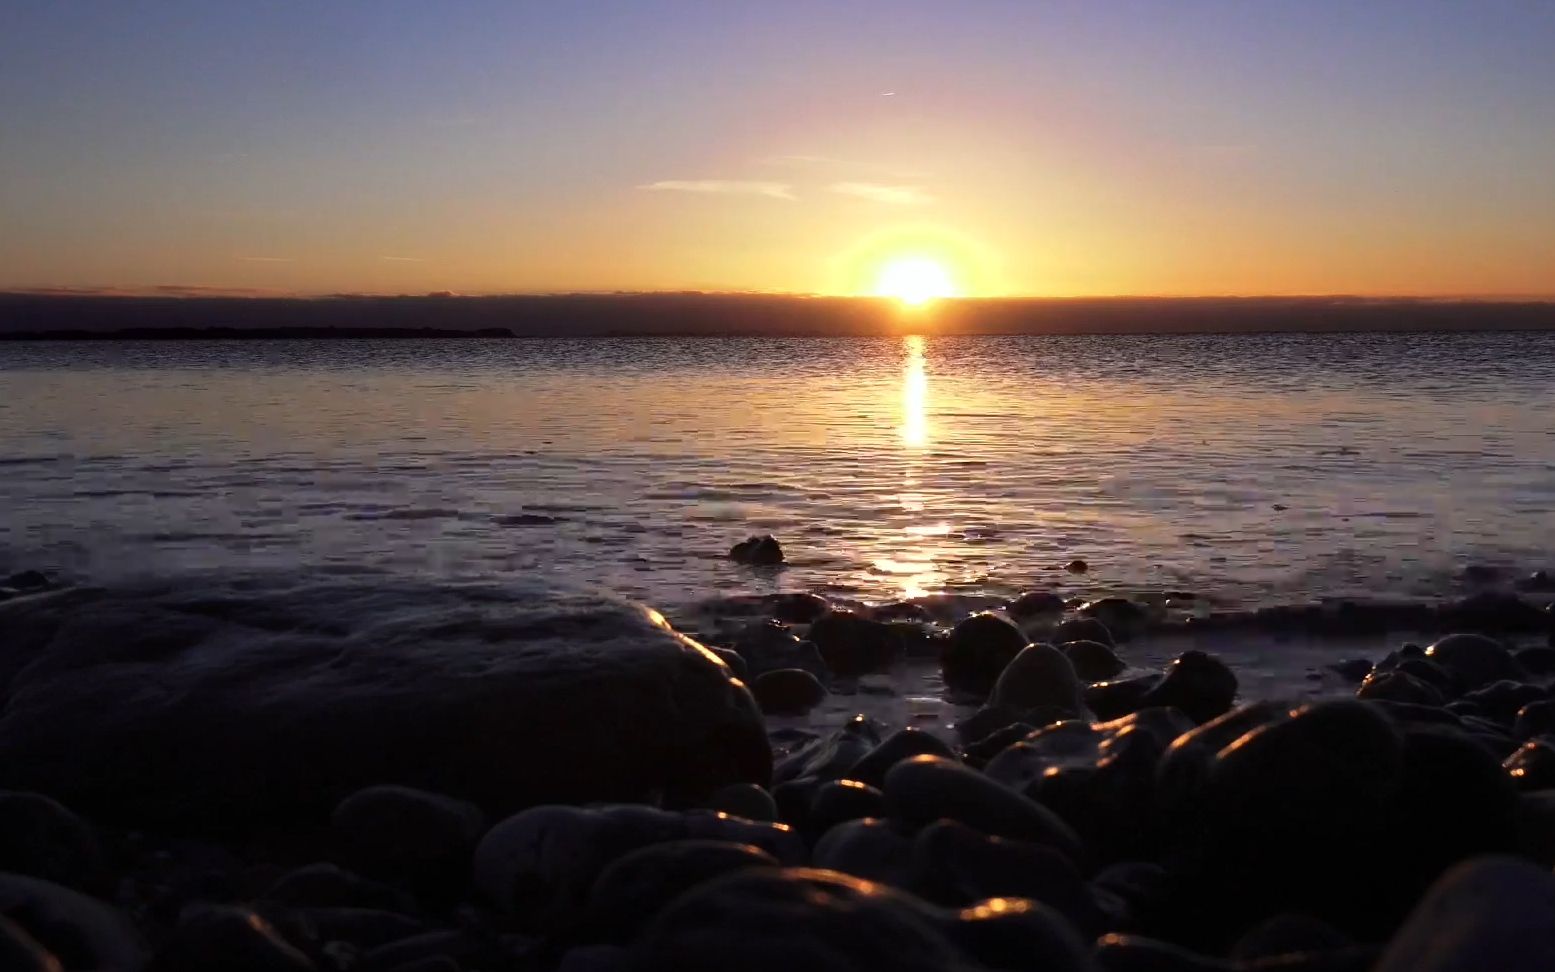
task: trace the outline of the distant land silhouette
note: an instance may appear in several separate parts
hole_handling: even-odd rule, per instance
[[[1331,297],[1086,298],[945,300],[925,310],[908,310],[886,299],[751,294],[677,293],[481,296],[339,296],[312,298],[217,296],[122,296],[13,292],[0,294],[0,339],[314,338],[770,335],[889,335],[916,328],[946,334],[1209,333],[1335,331],[1555,330],[1555,301]]]

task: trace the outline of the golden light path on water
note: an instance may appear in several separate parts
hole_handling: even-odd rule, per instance
[[[922,457],[930,445],[933,431],[929,420],[931,405],[926,357],[926,339],[919,334],[903,337],[904,362],[901,391],[899,435],[905,454],[903,481],[898,501],[903,521],[900,552],[895,556],[876,560],[876,571],[894,576],[900,582],[903,598],[919,597],[940,589],[943,579],[935,563],[937,540],[952,531],[949,523],[932,521],[928,495],[920,489],[919,468]]]

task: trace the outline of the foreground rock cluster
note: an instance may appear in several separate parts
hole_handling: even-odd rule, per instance
[[[1430,972],[1555,967],[1555,650],[1544,631],[1515,645],[1469,630],[1341,666],[1355,696],[1300,705],[1239,701],[1236,675],[1212,655],[1188,651],[1157,674],[1127,668],[1128,635],[1144,631],[1138,607],[1115,598],[1072,609],[1040,591],[940,630],[895,608],[848,611],[806,594],[769,598],[727,644],[706,650],[649,615],[612,602],[550,592],[539,601],[489,589],[415,590],[353,580],[295,589],[240,582],[212,588],[40,589],[0,604],[0,969],[304,972],[871,970]],[[796,714],[914,656],[937,665],[948,693],[980,705],[954,738],[855,718],[830,731],[762,721],[757,709]]]

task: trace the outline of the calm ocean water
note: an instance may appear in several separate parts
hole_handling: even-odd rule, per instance
[[[499,577],[535,573],[604,586],[669,609],[717,594],[808,588],[878,602],[934,591],[1007,593],[1058,582],[1082,592],[1193,589],[1225,604],[1447,593],[1470,562],[1518,571],[1555,566],[1555,334],[1501,334],[831,339],[644,339],[427,342],[247,342],[0,344],[0,567],[44,567],[86,577],[192,568],[367,567],[442,578]],[[776,574],[737,567],[723,557],[732,542],[759,531],[779,536],[793,564]],[[1056,568],[1074,556],[1091,562],[1091,576],[1076,580]]]

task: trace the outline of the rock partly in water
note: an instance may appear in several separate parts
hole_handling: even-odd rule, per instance
[[[76,588],[0,603],[0,786],[41,792],[107,822],[231,829],[325,819],[340,799],[368,785],[394,783],[446,794],[499,814],[549,800],[582,801],[704,794],[728,782],[766,782],[771,758],[761,717],[748,692],[716,657],[642,608],[589,595],[488,585],[433,587],[406,582],[349,580],[301,585],[258,576],[214,586],[169,581],[110,588]]]
[[[900,633],[889,624],[869,618],[847,609],[838,609],[821,616],[811,625],[809,636],[816,646],[828,670],[837,676],[850,678],[885,671],[898,662],[904,654],[904,647]]]
[[[785,558],[783,550],[777,539],[770,535],[751,536],[735,544],[729,552],[729,557],[739,563],[755,566],[774,566],[784,563]]]
[[[1006,608],[1007,613],[1013,618],[1022,619],[1061,614],[1065,608],[1065,599],[1060,595],[1052,591],[1041,590],[1026,592],[1010,601]]]
[[[1182,654],[1169,665],[1163,680],[1146,693],[1142,701],[1145,707],[1168,707],[1177,709],[1197,723],[1207,722],[1229,711],[1234,703],[1238,687],[1236,676],[1224,663],[1214,656],[1201,651],[1191,650]]]
[[[941,669],[944,682],[952,691],[977,696],[986,696],[992,689],[1000,674],[1029,641],[1015,624],[1002,615],[991,612],[982,612],[964,619],[954,627],[942,647]]]
[[[738,635],[732,647],[745,661],[748,676],[756,677],[766,672],[781,669],[802,669],[820,678],[826,678],[828,673],[819,651],[812,642],[802,640],[786,625],[771,618],[747,625]]]
[[[756,678],[750,685],[752,693],[763,713],[770,715],[789,716],[802,715],[821,703],[826,697],[826,689],[814,675],[802,669],[790,668],[767,671]]]
[[[1078,676],[1086,683],[1102,682],[1115,677],[1125,670],[1126,665],[1116,654],[1113,649],[1098,642],[1081,640],[1068,642],[1060,646],[1060,650],[1071,662]]]
[[[1116,641],[1110,628],[1099,619],[1091,617],[1069,618],[1056,625],[1049,638],[1050,643],[1061,646],[1074,641],[1091,641],[1099,643],[1109,648],[1116,649]]]
[[[1057,710],[1069,719],[1088,715],[1082,696],[1082,686],[1073,665],[1064,653],[1047,644],[1031,644],[1020,651],[999,676],[990,696],[990,704],[1021,710],[1044,708]]]
[[[1101,621],[1112,633],[1125,639],[1136,637],[1144,631],[1150,620],[1149,612],[1142,606],[1125,598],[1109,597],[1086,602],[1076,611],[1082,618],[1091,618]]]

